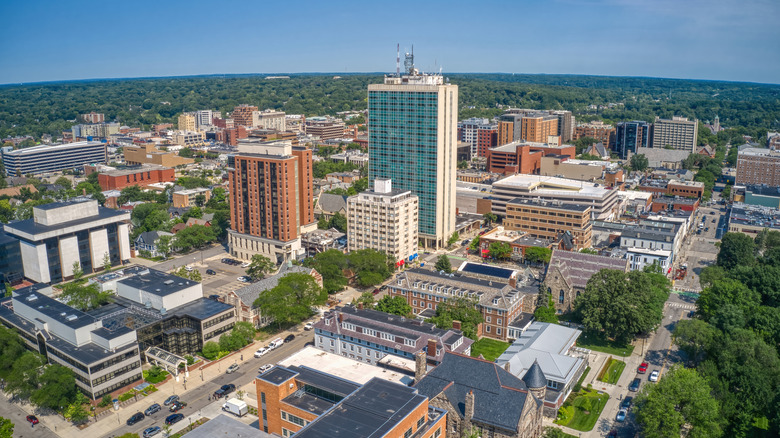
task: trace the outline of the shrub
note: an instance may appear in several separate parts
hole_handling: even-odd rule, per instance
[[[102,398],[100,402],[98,404],[99,407],[106,407],[110,405],[111,405],[112,401],[110,394],[105,394]]]
[[[153,366],[149,371],[143,371],[144,380],[152,384],[160,383],[165,379],[168,373],[159,366]]]
[[[126,401],[132,398],[136,395],[136,391],[135,390],[131,390],[127,392],[122,394],[118,397],[118,401],[122,402]]]

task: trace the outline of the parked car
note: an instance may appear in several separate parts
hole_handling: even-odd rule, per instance
[[[172,404],[174,402],[180,399],[178,395],[173,395],[171,396],[170,396],[165,400],[163,404],[164,406],[168,406]]]
[[[631,408],[633,397],[629,396],[625,396],[623,400],[620,405],[620,407],[627,410]]]
[[[140,412],[136,412],[138,413],[133,414],[126,422],[128,426],[134,425],[145,418],[144,414]]]
[[[649,365],[647,362],[642,362],[638,368],[637,372],[641,374],[647,373],[646,372],[647,370]]]
[[[161,428],[158,426],[153,426],[148,428],[143,431],[143,438],[148,438],[153,436],[161,432]]]
[[[284,338],[284,343],[288,343],[294,340],[295,339],[295,335],[293,334],[291,334]]]
[[[470,239],[467,239],[462,242],[463,247],[464,246],[470,245],[471,241]]]
[[[170,412],[176,412],[184,408],[187,404],[187,403],[178,400],[171,404],[170,409],[169,407]]]
[[[27,417],[26,415],[26,420],[33,425],[38,424],[39,422],[39,421],[35,415],[28,415]]]
[[[242,276],[237,278],[237,280],[241,282],[249,282],[252,280],[249,277],[245,276]]]
[[[624,422],[626,418],[627,414],[627,413],[626,409],[620,409],[617,414],[616,417],[616,421],[619,422]]]
[[[688,318],[693,318],[695,314],[695,312],[696,311],[692,310],[688,312]]]
[[[161,406],[159,404],[155,403],[148,407],[144,412],[145,416],[149,416],[161,410]]]
[[[713,218],[712,223],[716,223],[716,221],[718,220],[714,219]]]
[[[220,295],[216,294],[212,294],[211,296],[210,294],[208,298],[213,300],[215,301],[219,301],[220,297]]]
[[[231,374],[238,370],[239,369],[239,365],[236,363],[234,363],[227,368],[226,372],[227,374]]]
[[[380,293],[380,289],[379,288],[375,288],[372,293],[374,295],[376,295]]]
[[[170,425],[172,425],[180,421],[184,418],[184,414],[177,413],[168,416],[165,421],[165,424]]]
[[[235,391],[236,387],[234,384],[226,384],[220,387],[220,389],[225,392],[223,393],[226,395],[234,391]]]
[[[641,383],[641,379],[637,378],[635,378],[631,383],[629,386],[629,391],[636,392],[638,391]]]
[[[250,264],[249,262],[245,262],[241,264],[241,267],[243,268],[247,268],[251,265]]]
[[[265,364],[259,368],[258,373],[262,374],[263,373],[264,373],[273,367],[273,365],[271,364]]]
[[[229,258],[224,258],[220,260],[222,261],[220,262],[227,264],[231,263]]]
[[[304,326],[304,330],[312,330],[313,328],[313,324],[311,322],[307,322]]]
[[[191,266],[185,266],[185,270],[189,272],[193,271],[195,269]]]
[[[266,354],[270,351],[269,349],[265,347],[261,347],[261,348],[257,350],[254,354],[254,358],[258,358]]]
[[[215,271],[212,269],[207,269],[206,272],[207,275],[216,275],[216,271]]]
[[[649,381],[653,382],[657,382],[659,378],[659,371],[657,370],[653,370],[649,377]]]

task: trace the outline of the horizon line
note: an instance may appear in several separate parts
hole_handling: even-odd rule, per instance
[[[5,83],[0,84],[0,88],[6,88],[67,83],[84,82],[120,81],[168,79],[191,78],[224,77],[259,76],[307,76],[324,75],[347,76],[363,75],[367,76],[380,75],[389,75],[394,73],[380,72],[278,72],[274,73],[219,73],[201,74],[158,76],[118,77],[90,78],[53,80],[30,82]],[[780,83],[757,82],[751,81],[740,81],[717,79],[686,78],[645,76],[629,76],[569,73],[528,73],[506,72],[451,72],[450,75],[484,75],[488,74],[497,75],[544,76],[570,76],[587,77],[666,80],[727,83],[738,84],[747,84],[777,87]]]

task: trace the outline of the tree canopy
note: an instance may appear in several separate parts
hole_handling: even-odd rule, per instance
[[[378,301],[376,306],[374,308],[375,310],[397,315],[406,317],[412,314],[413,310],[412,308],[408,303],[407,299],[401,296],[393,296],[387,295]]]
[[[290,273],[280,279],[275,288],[262,292],[253,305],[260,310],[265,317],[269,317],[281,327],[285,325],[298,323],[311,316],[313,306],[324,304],[327,298],[327,292],[320,287],[312,276],[305,273]]]
[[[660,323],[663,316],[664,303],[669,297],[668,281],[662,274],[634,271],[627,273],[618,270],[602,269],[591,277],[586,286],[584,293],[575,300],[576,310],[581,313],[583,323],[587,329],[602,332],[609,337],[622,341],[628,341],[638,334],[648,332]]]
[[[445,254],[443,254],[438,257],[436,262],[433,268],[438,271],[443,271],[446,273],[452,272],[452,266],[448,256]]]
[[[431,317],[428,321],[443,329],[448,329],[453,327],[453,321],[460,321],[463,334],[470,339],[477,340],[477,326],[483,322],[482,314],[476,307],[476,301],[465,297],[453,297],[437,306],[435,316]]]
[[[254,280],[258,280],[264,278],[266,274],[271,272],[277,267],[269,258],[264,256],[260,254],[256,254],[251,257],[250,265],[246,271],[246,274]]]

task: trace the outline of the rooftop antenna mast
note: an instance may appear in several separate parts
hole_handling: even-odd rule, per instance
[[[397,43],[397,51],[396,70],[396,76],[399,77],[400,77],[400,43]]]
[[[414,75],[415,73],[414,63],[413,44],[412,46],[411,53],[405,53],[404,67],[408,75]]]

